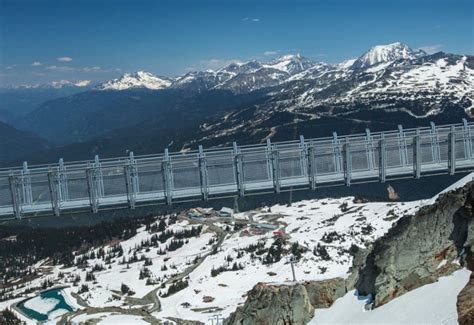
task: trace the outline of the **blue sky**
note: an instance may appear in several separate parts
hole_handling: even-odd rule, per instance
[[[318,61],[337,62],[358,56],[374,45],[400,41],[412,47],[464,54],[474,54],[474,2],[465,0],[372,0],[294,1],[197,0],[153,1],[131,0],[65,0],[61,1],[43,0],[0,0],[0,84],[42,83],[57,80],[90,80],[94,82],[118,76],[122,73],[143,70],[166,76],[175,76],[191,70],[214,69],[234,60],[260,59],[267,60],[289,53],[298,53]]]

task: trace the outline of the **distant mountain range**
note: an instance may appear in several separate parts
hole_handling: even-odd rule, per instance
[[[19,119],[21,119],[30,112],[38,108],[38,106],[47,101],[68,96],[79,92],[83,92],[92,89],[90,82],[91,81],[85,80],[74,83],[66,80],[61,80],[46,84],[24,85],[13,87],[8,87],[0,88],[0,120],[9,124],[16,125]]]
[[[236,140],[242,143],[257,142],[267,139],[284,140],[297,138],[300,133],[309,136],[329,135],[333,129],[344,133],[361,131],[368,126],[377,129],[395,128],[398,122],[408,126],[425,125],[431,120],[441,122],[459,122],[462,117],[469,118],[474,115],[474,56],[440,53],[431,54],[410,49],[406,44],[398,43],[374,46],[358,58],[337,64],[315,62],[300,55],[287,55],[269,62],[250,61],[243,63],[233,63],[216,71],[203,71],[191,72],[176,78],[168,78],[141,71],[123,76],[94,86],[60,88],[73,88],[64,96],[49,99],[35,106],[16,110],[17,118],[9,119],[15,127],[33,132],[46,139],[54,149],[22,158],[37,160],[56,158],[59,154],[74,159],[89,158],[94,152],[109,155],[121,154],[127,150],[145,153],[160,151],[169,146],[177,150],[196,146],[198,142],[207,145],[226,145]]]
[[[33,152],[40,151],[48,149],[47,141],[30,132],[18,130],[0,121],[0,165],[9,161],[13,157],[21,157]]]

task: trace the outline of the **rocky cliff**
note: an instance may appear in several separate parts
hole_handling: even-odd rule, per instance
[[[440,196],[433,205],[427,206],[414,215],[402,218],[382,237],[375,241],[371,249],[360,253],[354,260],[353,272],[348,282],[349,287],[353,283],[359,294],[366,295],[370,294],[374,296],[374,306],[377,307],[406,292],[437,280],[439,276],[451,273],[454,269],[459,268],[459,263],[451,263],[456,260],[462,261],[465,254],[470,249],[474,239],[474,218],[472,210],[474,184],[472,182],[463,187]]]
[[[336,278],[331,280],[321,281],[310,281],[301,283],[284,285],[276,285],[260,283],[255,286],[248,294],[247,299],[244,305],[240,307],[226,320],[225,324],[234,324],[251,325],[255,324],[268,325],[281,325],[292,324],[296,325],[305,324],[314,316],[314,310],[317,308],[328,308],[338,298],[342,296],[346,293],[345,280],[341,278]]]

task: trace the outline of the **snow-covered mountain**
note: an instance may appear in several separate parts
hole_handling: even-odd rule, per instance
[[[454,120],[458,121],[463,117],[474,116],[474,56],[439,53],[416,58],[402,59],[376,63],[365,68],[353,67],[358,59],[353,64],[349,61],[339,65],[331,65],[317,64],[306,70],[290,77],[276,86],[262,90],[265,99],[252,106],[226,115],[225,119],[215,119],[202,126],[203,133],[201,139],[195,139],[191,144],[206,141],[213,143],[221,143],[227,139],[239,137],[245,139],[251,138],[254,142],[261,140],[255,133],[280,138],[287,138],[288,129],[304,129],[324,118],[337,118],[346,119],[350,116],[359,121],[375,122],[375,113],[382,119],[390,114],[403,114],[415,119],[434,118],[443,114],[447,116],[459,116]]]
[[[309,69],[315,65],[315,62],[298,54],[294,55],[286,55],[273,61],[263,66],[283,71],[289,74],[289,75],[293,75]]]
[[[280,84],[290,77],[313,67],[315,63],[309,59],[298,54],[296,55],[286,55],[267,63],[264,63],[254,60],[246,62],[234,62],[222,68],[215,71],[211,70],[191,72],[173,79],[169,79],[157,76],[147,72],[140,71],[133,74],[128,73],[117,79],[110,80],[96,87],[96,89],[103,90],[125,90],[135,88],[162,89],[170,87],[171,88],[186,89],[192,91],[199,92],[212,89],[223,89],[230,90],[236,93],[250,92],[251,91]]]
[[[259,142],[268,137],[280,140],[293,140],[300,134],[307,136],[326,136],[338,128],[338,132],[362,132],[367,126],[382,129],[396,129],[397,124],[426,125],[428,119],[437,123],[457,123],[463,118],[474,117],[474,56],[451,54],[440,52],[428,55],[423,52],[412,50],[401,42],[382,46],[376,46],[358,58],[335,64],[314,62],[299,55],[287,55],[269,62],[250,61],[232,63],[217,70],[196,71],[171,79],[160,77],[143,71],[106,82],[95,89],[109,90],[88,92],[70,97],[67,101],[53,100],[25,118],[21,127],[39,134],[52,142],[58,139],[68,139],[68,143],[90,140],[112,130],[131,127],[151,132],[150,136],[157,134],[152,126],[145,123],[153,118],[166,119],[166,127],[173,129],[182,125],[182,116],[189,116],[196,130],[186,137],[181,134],[180,140],[173,141],[178,150],[194,146],[198,143],[206,145],[231,145],[233,141],[248,143]],[[68,123],[66,127],[53,131],[51,120],[61,121],[58,125]],[[141,94],[139,101],[134,91],[140,87],[151,90]],[[65,102],[76,107],[74,114],[64,109]],[[89,119],[94,119],[96,134],[90,131]],[[130,118],[128,114],[138,110],[147,112]],[[117,123],[117,111],[118,107],[124,111]],[[97,120],[96,111],[100,111],[102,119]],[[128,136],[130,131],[118,130]],[[156,93],[153,89],[168,89]],[[318,127],[322,122],[327,129]]]
[[[200,92],[209,89],[222,89],[229,90],[235,93],[245,93],[264,88],[278,85],[289,79],[291,76],[309,69],[315,65],[314,62],[299,55],[286,55],[280,58],[267,63],[264,63],[254,60],[245,63],[235,62],[215,71],[210,70],[198,72],[192,72],[176,79],[171,86],[175,88],[183,88]]]
[[[414,50],[399,41],[391,44],[374,46],[356,59],[348,60],[338,64],[317,63],[299,54],[293,55],[286,55],[269,62],[261,62],[254,60],[246,62],[234,62],[218,70],[211,70],[191,72],[173,79],[160,77],[147,72],[140,71],[133,74],[128,73],[117,79],[110,80],[95,88],[102,90],[124,90],[136,88],[161,89],[166,88],[186,89],[191,92],[201,92],[214,89],[222,89],[229,90],[237,94],[249,92],[265,88],[280,86],[284,92],[297,82],[308,84],[304,87],[298,86],[298,90],[304,90],[306,96],[310,96],[323,90],[331,91],[330,97],[337,101],[343,100],[348,95],[352,96],[365,92],[374,87],[379,89],[379,94],[386,91],[393,92],[402,92],[409,90],[416,92],[423,91],[432,86],[441,84],[450,86],[436,91],[444,95],[444,91],[456,92],[458,88],[457,81],[461,81],[461,87],[472,85],[472,68],[470,64],[463,64],[468,68],[459,76],[459,69],[464,69],[462,63],[457,62],[455,56],[448,54],[429,55],[421,50]],[[471,61],[472,57],[466,57],[463,62]],[[307,99],[303,98],[299,100],[307,104]],[[345,94],[334,90],[346,90]],[[418,81],[417,76],[423,78]]]
[[[139,71],[135,73],[127,73],[119,78],[113,79],[97,86],[96,88],[100,90],[124,90],[134,88],[145,88],[155,90],[167,88],[171,85],[171,81],[167,78],[159,77],[147,72]]]
[[[51,82],[34,84],[11,85],[0,87],[0,121],[6,122],[14,127],[18,127],[18,124],[25,115],[36,109],[40,105],[45,102],[65,97],[75,94],[88,91],[92,89],[91,80],[56,80]]]
[[[351,94],[367,89],[368,84],[380,86],[380,79],[390,79],[391,91],[396,90],[397,86],[405,89],[420,90],[417,86],[422,86],[426,79],[420,83],[414,79],[422,70],[430,74],[429,79],[431,83],[442,82],[440,83],[453,82],[450,78],[446,79],[446,75],[452,75],[449,71],[454,60],[446,60],[445,67],[429,73],[423,65],[430,65],[422,58],[429,57],[423,50],[414,50],[399,41],[391,44],[374,46],[358,58],[337,64],[317,63],[299,54],[293,55],[286,55],[269,62],[261,62],[254,60],[246,62],[234,62],[216,71],[211,70],[191,72],[173,79],[159,77],[150,73],[141,71],[133,74],[126,74],[119,78],[108,81],[98,86],[99,90],[125,90],[135,88],[159,89],[168,88],[186,89],[192,92],[201,92],[213,89],[222,89],[229,90],[235,93],[244,93],[266,88],[282,85],[283,89],[288,89],[287,83],[314,81],[317,86],[313,88],[307,89],[306,95],[312,94],[335,85],[342,85],[341,89],[348,88],[343,84],[349,80],[353,87]],[[388,76],[383,73],[392,70],[400,70]],[[468,70],[464,76],[469,84],[470,73]],[[442,61],[430,63],[432,65],[442,65]],[[335,93],[330,97],[340,97],[339,93]],[[442,54],[439,60],[444,56],[450,56]]]
[[[421,50],[415,51],[410,48],[406,45],[399,42],[389,44],[385,45],[378,45],[373,47],[357,59],[352,66],[354,68],[364,68],[372,66],[380,63],[394,61],[402,59],[414,59],[426,55],[426,52]]]
[[[91,84],[91,80],[78,80],[74,81],[62,79],[61,80],[57,80],[46,83],[28,84],[22,84],[13,86],[9,86],[1,87],[0,90],[4,91],[11,90],[44,90],[51,89],[74,88],[81,88],[88,89]]]

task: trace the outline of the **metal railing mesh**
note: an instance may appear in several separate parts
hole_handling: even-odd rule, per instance
[[[101,160],[97,155],[93,161],[68,162],[30,167],[25,161],[22,167],[0,169],[0,216],[21,218],[36,214],[56,214],[77,209],[90,209],[95,212],[102,208],[117,206],[134,206],[146,203],[169,203],[183,199],[207,199],[215,197],[273,191],[278,192],[297,187],[307,187],[314,188],[328,183],[341,182],[347,184],[377,179],[385,182],[386,177],[409,176],[419,177],[429,173],[440,172],[453,173],[472,169],[474,165],[474,125],[464,120],[461,124],[437,126],[404,130],[401,126],[395,131],[372,133],[368,130],[363,134],[340,136],[334,133],[332,137],[294,141],[238,146],[235,142],[233,148],[203,149],[193,151],[141,156],[133,156]]]

